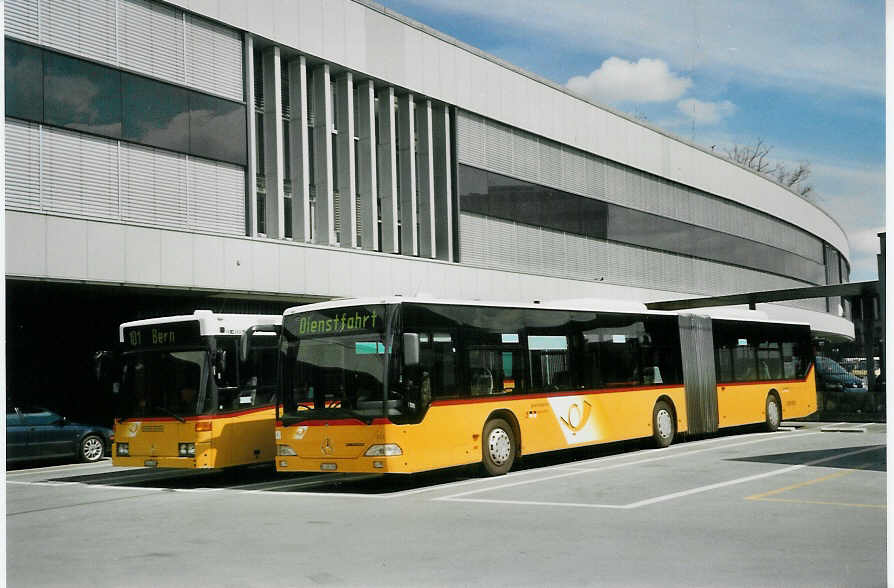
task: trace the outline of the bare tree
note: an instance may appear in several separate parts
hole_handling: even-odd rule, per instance
[[[806,183],[811,171],[809,161],[803,161],[793,170],[788,169],[784,164],[770,161],[768,157],[772,147],[766,144],[762,138],[758,138],[753,145],[735,145],[731,148],[726,149],[727,158],[761,174],[770,177],[779,183],[791,189],[806,199],[813,200],[815,193],[811,184]]]

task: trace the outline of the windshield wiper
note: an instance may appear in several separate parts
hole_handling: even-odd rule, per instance
[[[168,414],[176,419],[182,423],[186,423],[185,419],[169,409],[165,407],[153,405],[151,405],[147,408],[157,409]]]
[[[315,409],[301,410],[290,414],[285,412],[282,417],[284,424],[288,425],[311,419],[331,419],[347,417],[354,418],[368,425],[376,418],[383,415],[370,416],[350,409],[342,408],[329,408],[325,409]]]

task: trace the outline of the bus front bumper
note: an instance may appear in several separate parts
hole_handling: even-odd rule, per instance
[[[114,466],[135,467],[169,468],[174,469],[209,469],[213,467],[207,459],[202,462],[197,462],[196,458],[140,455],[126,457],[113,455],[112,460]]]
[[[358,473],[410,473],[409,464],[400,456],[376,457],[367,457],[328,459],[311,459],[293,456],[276,456],[276,472],[307,472]]]

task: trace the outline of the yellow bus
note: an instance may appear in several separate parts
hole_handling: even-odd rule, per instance
[[[480,462],[489,476],[507,473],[519,457],[535,453],[650,436],[660,448],[669,445],[679,433],[709,433],[725,427],[761,422],[774,431],[782,418],[803,417],[817,410],[809,325],[647,311],[643,305],[629,303],[508,305],[396,298],[372,300],[342,300],[291,308],[284,313],[280,343],[280,389],[276,416],[277,471],[312,471],[409,473]]]
[[[253,338],[252,352],[246,361],[239,361],[239,340],[244,333],[262,325],[278,329],[282,316],[272,315],[217,314],[207,310],[197,310],[191,315],[170,316],[120,324],[120,381],[113,386],[117,397],[113,465],[167,468],[222,468],[273,461],[275,449],[273,441],[277,364],[277,336],[272,333],[260,333]]]

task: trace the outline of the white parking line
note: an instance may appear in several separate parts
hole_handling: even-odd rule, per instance
[[[64,482],[42,481],[31,482],[29,481],[7,481],[6,484],[34,486],[54,487],[73,486],[81,486],[85,488],[96,489],[112,489],[122,491],[128,491],[133,490],[147,492],[161,492],[167,490],[163,488],[129,487],[99,484],[87,484],[80,482]]]
[[[685,445],[672,446],[664,450],[658,450],[663,454],[652,457],[610,465],[603,465],[593,468],[586,468],[580,466],[587,463],[602,463],[609,460],[599,458],[585,462],[576,463],[573,468],[562,468],[570,470],[566,473],[546,477],[487,487],[445,497],[436,498],[433,500],[455,500],[468,495],[496,490],[576,475],[599,472],[681,457],[687,457],[699,453],[754,444],[776,439],[786,438],[784,439],[800,438],[819,434],[819,432],[788,434],[781,436],[775,434],[737,443],[717,445],[713,445],[693,450],[682,449],[672,453],[667,450],[676,447],[685,449]],[[609,459],[623,457],[625,455],[613,456]]]
[[[703,492],[760,479],[783,474],[843,458],[885,448],[883,445],[839,454],[773,471],[721,482],[653,498],[626,505],[626,508],[637,508]]]
[[[745,483],[756,480],[784,474],[808,467],[863,453],[885,449],[885,446],[877,446],[843,453],[772,471],[703,486],[622,505],[535,501],[522,501],[487,499],[463,498],[461,497],[487,490],[478,490],[451,496],[438,498],[433,500],[464,502],[473,502],[499,504],[573,507],[584,508],[617,509],[630,510],[729,486]],[[622,466],[655,461],[660,458],[642,460],[628,464],[618,464]],[[602,471],[606,469],[613,469],[620,466],[610,466],[606,468],[598,468],[590,472]],[[518,485],[512,484],[486,489],[489,490]]]
[[[49,466],[37,468],[32,468],[20,470],[11,470],[6,472],[6,477],[20,477],[48,472],[65,471],[69,470],[74,471],[79,471],[88,470],[96,468],[106,468],[112,471],[112,465],[110,460],[105,460],[100,462],[79,464],[65,464],[54,466]]]

